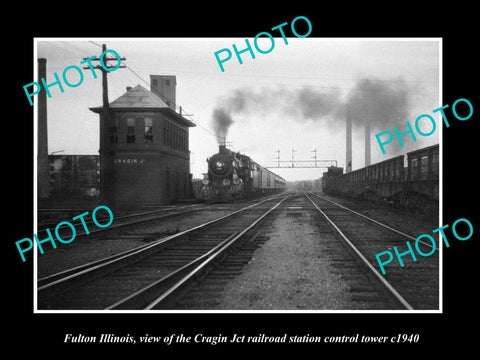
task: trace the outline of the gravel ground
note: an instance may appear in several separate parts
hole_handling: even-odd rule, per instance
[[[148,237],[151,240],[163,237],[170,233],[184,230],[224,215],[231,211],[225,210],[217,210],[215,211],[199,211],[189,214],[187,218],[178,219],[172,218],[148,226],[144,224],[134,229],[124,230],[120,233],[103,235],[91,235],[76,238],[72,243],[68,244],[57,243],[57,249],[48,248],[48,244],[44,244],[45,253],[42,255],[38,251],[37,277],[40,278],[80,265],[125,251],[145,244]]]
[[[256,250],[250,263],[245,266],[243,273],[227,284],[220,300],[219,309],[322,310],[348,309],[352,307],[348,286],[332,265],[325,240],[317,232],[313,223],[308,217],[291,216],[282,211],[275,220],[267,235],[271,238]],[[180,231],[226,214],[228,210],[196,212],[183,219],[172,219],[145,227],[145,225],[113,236],[88,236],[80,238],[69,244],[57,243],[57,249],[46,249],[46,253],[42,255],[38,254],[38,278],[130,249],[145,244],[145,239],[156,233],[155,238],[162,238],[162,233]],[[357,211],[387,224],[412,236],[428,233],[439,227],[438,220],[424,217],[403,210],[380,206],[366,201],[355,203]],[[351,201],[329,196],[331,199],[347,206]]]
[[[429,234],[435,237],[432,231],[440,226],[438,216],[433,217],[414,213],[406,210],[385,205],[381,205],[365,200],[356,200],[354,210],[383,223],[391,227],[414,237],[416,237],[422,234]],[[332,196],[324,194],[319,195],[348,207],[352,204],[352,200]]]
[[[276,219],[271,230],[268,234],[270,238],[263,246],[255,251],[252,261],[245,267],[243,273],[227,284],[221,297],[219,307],[223,309],[274,310],[340,310],[362,308],[362,304],[356,304],[351,301],[348,284],[341,278],[331,262],[326,244],[327,240],[317,233],[313,223],[308,217],[289,217],[286,212],[282,212]],[[413,236],[428,233],[439,227],[438,220],[413,214],[406,211],[364,201],[359,203],[355,203],[357,211]],[[352,202],[347,200],[329,196],[330,199],[347,206]]]
[[[222,309],[267,310],[299,310],[344,309],[350,306],[348,287],[344,282],[335,272],[324,249],[326,245],[323,238],[317,234],[312,221],[301,217],[288,216],[286,212],[282,212],[275,220],[269,234],[270,239],[260,248],[255,251],[253,259],[244,269],[243,273],[227,284],[224,291],[218,307]]]

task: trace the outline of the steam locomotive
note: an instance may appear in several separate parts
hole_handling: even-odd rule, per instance
[[[286,183],[284,179],[256,163],[249,157],[240,153],[231,151],[224,146],[220,144],[219,152],[207,159],[208,167],[208,173],[205,173],[202,182],[202,187],[200,191],[200,197],[207,202],[224,202],[233,201],[250,198],[263,194],[275,193],[284,191]]]

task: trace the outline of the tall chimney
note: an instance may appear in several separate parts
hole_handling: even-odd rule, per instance
[[[365,166],[369,166],[371,163],[371,156],[370,145],[371,147],[370,140],[370,124],[368,120],[366,120],[365,127]]]
[[[347,104],[346,111],[346,155],[345,172],[349,172],[352,171],[352,124],[350,110],[348,105]]]
[[[38,104],[37,108],[38,132],[38,137],[37,168],[37,187],[38,191],[37,194],[39,199],[47,199],[49,196],[49,179],[48,146],[47,119],[47,96],[45,91],[40,91],[37,98]],[[38,58],[38,82],[42,78],[46,79],[46,58]]]
[[[172,75],[150,75],[150,91],[156,94],[162,98],[162,99],[171,109],[175,111],[176,107],[176,76]]]

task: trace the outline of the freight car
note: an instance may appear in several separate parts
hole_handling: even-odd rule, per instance
[[[341,168],[329,168],[328,172],[324,173],[322,180],[323,192],[337,195],[375,200],[380,199],[386,200],[407,208],[423,208],[430,207],[438,209],[439,189],[439,144],[409,152],[406,156],[402,155],[344,174]]]
[[[258,164],[245,155],[232,151],[221,145],[218,153],[207,159],[208,167],[208,173],[205,173],[202,182],[202,187],[200,191],[200,198],[208,202],[224,202],[250,198],[264,194],[277,193],[285,190],[286,183],[284,179]]]

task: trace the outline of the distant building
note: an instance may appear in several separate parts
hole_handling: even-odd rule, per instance
[[[102,203],[114,207],[131,207],[164,205],[176,200],[191,198],[190,154],[189,147],[189,128],[196,125],[175,111],[174,95],[176,82],[174,77],[151,76],[152,88],[155,83],[157,89],[162,86],[169,88],[167,93],[158,95],[139,85],[133,88],[127,88],[127,92],[109,104],[110,112],[110,122],[106,123],[106,119],[102,106],[89,109],[100,115],[100,188]],[[159,84],[163,80],[163,85]]]
[[[99,155],[48,155],[50,179],[49,193],[55,197],[67,195],[73,197],[97,196],[99,193]]]

